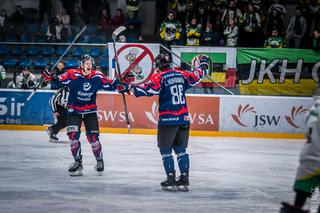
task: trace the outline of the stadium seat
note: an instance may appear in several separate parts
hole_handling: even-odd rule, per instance
[[[109,56],[109,53],[108,48],[105,48],[103,51],[103,52],[102,56],[106,58],[110,57]]]
[[[44,56],[48,57],[52,55],[53,54],[53,50],[52,47],[50,47],[46,46],[42,48],[41,52],[42,56]]]
[[[5,41],[8,42],[17,42],[18,41],[17,37],[13,35],[8,35],[10,36],[6,36]]]
[[[38,32],[38,28],[37,24],[33,23],[28,23],[30,24],[27,24],[26,28],[25,26],[25,31],[28,33],[37,33]]]
[[[31,66],[32,64],[32,60],[31,62],[30,58],[23,58],[19,60],[19,67]]]
[[[99,64],[102,68],[109,68],[109,60],[107,59],[102,59]]]
[[[92,24],[88,25],[87,26],[87,27],[84,33],[85,35],[89,35],[97,33],[96,32],[96,26]]]
[[[73,50],[73,57],[79,57],[84,54],[84,49],[81,47],[75,47]]]
[[[42,35],[37,35],[36,37],[35,35],[34,42],[38,43],[45,42],[46,42],[46,37]]]
[[[13,58],[7,58],[3,60],[3,66],[6,68],[12,68],[16,66],[17,62],[17,60]]]
[[[89,50],[88,54],[93,57],[98,57],[100,54],[100,49],[98,48],[93,48],[89,49]]]
[[[24,43],[31,42],[32,41],[31,36],[27,35],[21,35],[20,39],[21,37],[21,42],[26,42]]]
[[[12,48],[11,53],[11,55],[17,56],[21,56],[23,52],[20,46]]]
[[[67,35],[66,39],[66,43],[71,43],[74,39],[75,38],[71,35]]]
[[[7,55],[9,52],[9,48],[6,46],[0,46],[0,55],[3,56]]]
[[[97,36],[93,39],[93,43],[100,44],[105,44],[106,43],[106,39],[105,36]]]
[[[45,68],[48,64],[47,60],[46,60],[43,58],[39,58],[35,59],[34,63],[34,67],[37,68]]]
[[[66,62],[66,66],[64,66],[68,69],[73,68],[77,68],[78,66],[78,60],[76,59],[68,59]]]
[[[67,48],[65,47],[59,46],[61,47],[59,47],[55,50],[55,54],[58,56],[60,56],[64,53]],[[64,55],[66,56],[70,54],[70,50]]]
[[[50,59],[49,63],[51,67],[59,60],[59,58],[54,57],[50,58]]]
[[[38,55],[39,51],[39,49],[37,47],[33,46],[29,46],[26,50],[26,55],[30,56],[34,56]]]
[[[92,43],[91,40],[90,36],[88,35],[84,35],[86,36],[81,37],[79,41],[79,43]]]

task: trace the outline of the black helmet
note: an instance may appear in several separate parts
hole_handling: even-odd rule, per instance
[[[94,60],[90,55],[86,54],[82,56],[81,57],[79,61],[79,66],[82,67],[85,61],[90,60],[92,61],[92,65],[93,67],[95,63]]]
[[[170,67],[171,62],[171,58],[169,54],[159,54],[155,59],[154,63],[154,67],[157,68],[161,69],[159,70],[169,69]]]

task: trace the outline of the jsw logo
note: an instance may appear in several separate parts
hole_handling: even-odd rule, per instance
[[[273,126],[278,126],[280,120],[280,116],[273,116],[269,115],[259,114],[255,111],[254,106],[250,106],[250,104],[248,104],[243,107],[242,105],[239,105],[238,109],[237,114],[232,114],[232,117],[235,122],[239,125],[245,127],[253,127],[269,125],[270,126],[275,125]],[[252,117],[253,114],[253,119]],[[250,116],[249,118],[247,117]]]
[[[285,118],[289,125],[295,128],[300,129],[301,129],[301,126],[297,123],[303,123],[301,122],[300,122],[303,114],[308,110],[301,105],[300,106],[296,108],[294,105],[291,110],[291,114],[286,116],[285,117]]]
[[[84,91],[86,91],[90,90],[91,86],[92,85],[88,82],[86,83],[84,83],[83,86]]]

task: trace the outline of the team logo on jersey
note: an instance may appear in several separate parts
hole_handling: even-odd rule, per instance
[[[84,91],[87,91],[91,89],[91,85],[88,81],[87,83],[84,83],[83,86]]]
[[[299,128],[301,128],[297,123],[297,122],[299,115],[300,115],[306,112],[307,111],[306,107],[305,109],[302,105],[296,108],[295,106],[292,107],[290,116],[285,116],[285,118],[289,125],[295,128],[301,129]]]

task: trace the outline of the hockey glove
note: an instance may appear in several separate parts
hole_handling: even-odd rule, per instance
[[[117,91],[120,93],[129,93],[130,91],[131,85],[126,83],[121,82],[121,84],[120,82],[117,86]]]
[[[51,73],[49,69],[49,67],[46,67],[42,74],[42,75],[45,79],[49,79],[51,77]]]

